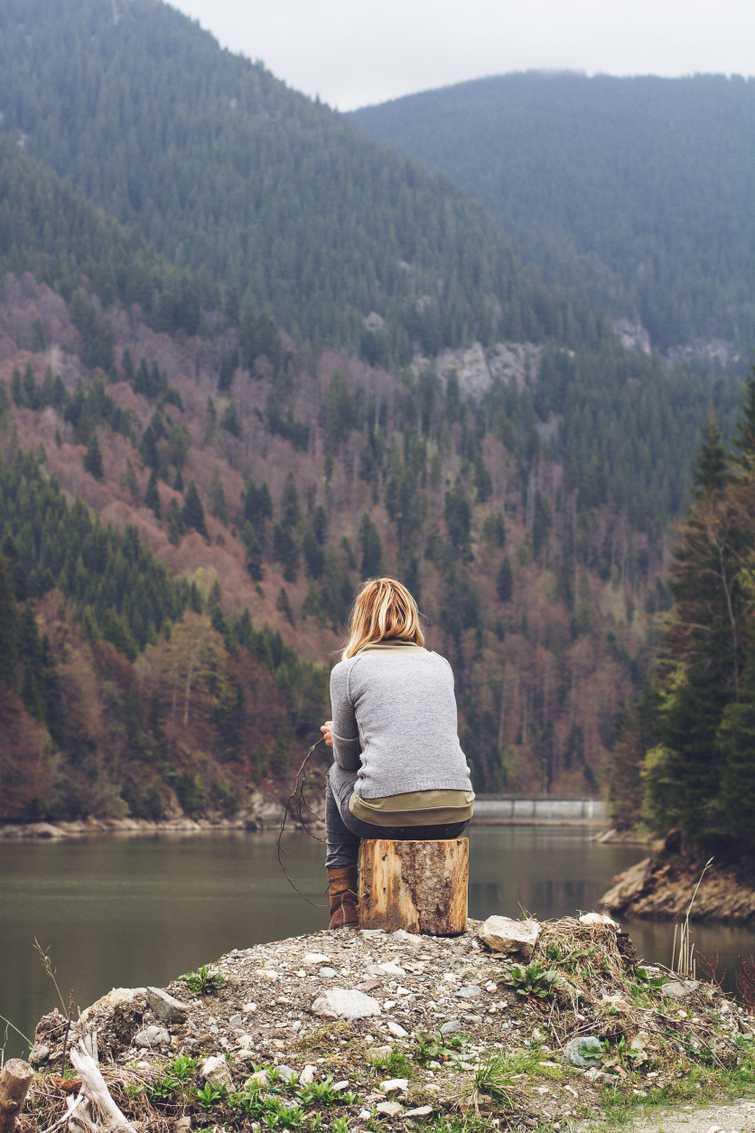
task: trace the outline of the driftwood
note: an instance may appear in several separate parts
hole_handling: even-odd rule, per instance
[[[13,1133],[16,1127],[17,1120],[22,1108],[34,1075],[32,1067],[25,1061],[18,1059],[10,1059],[4,1066],[0,1074],[0,1133]]]
[[[67,1101],[69,1111],[66,1117],[72,1130],[78,1128],[91,1133],[96,1130],[121,1130],[125,1133],[135,1133],[134,1127],[123,1114],[114,1101],[105,1082],[99,1067],[96,1034],[90,1031],[70,1052],[70,1059],[82,1082],[80,1093],[76,1099],[69,1097]]]
[[[466,838],[432,841],[396,841],[384,839],[366,839],[361,842],[359,869],[359,915],[361,928],[379,928],[389,931],[403,929],[409,932],[445,936],[460,935],[466,928],[469,866],[469,842]]]

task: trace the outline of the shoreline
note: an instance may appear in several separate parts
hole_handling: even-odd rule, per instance
[[[628,938],[609,919],[592,914],[542,923],[494,917],[483,923],[470,920],[462,936],[440,938],[377,930],[326,930],[232,951],[163,987],[115,988],[70,1021],[56,1009],[40,1020],[29,1057],[37,1072],[26,1107],[32,1130],[47,1129],[65,1116],[65,1095],[59,1087],[69,1051],[77,1069],[87,1070],[80,1043],[89,1034],[96,1035],[105,1087],[128,1121],[141,1130],[216,1128],[294,1128],[306,1133],[346,1129],[410,1130],[471,1117],[480,1133],[499,1133],[504,1110],[509,1128],[558,1133],[566,1126],[588,1129],[611,1114],[640,1115],[643,1105],[688,1098],[688,1077],[693,1074],[709,1098],[743,1095],[752,1076],[755,1039],[752,1019],[714,984],[683,978],[663,967],[640,964]],[[84,1071],[76,1084],[85,1112],[94,1094]],[[706,1053],[715,1041],[716,1063],[712,1068]]]
[[[283,817],[283,808],[270,802],[262,814],[258,812],[233,818],[181,818],[161,820],[131,819],[89,819],[76,821],[0,824],[0,843],[37,842],[50,842],[83,839],[96,836],[131,837],[146,836],[159,837],[171,835],[198,836],[216,833],[237,833],[254,834],[277,830]],[[583,829],[592,832],[604,824],[585,819],[513,818],[502,819],[486,816],[472,819],[474,826],[487,828],[522,827]],[[597,844],[611,844],[613,840],[594,833],[590,839]],[[648,842],[617,839],[621,844],[643,846]],[[297,830],[293,824],[289,829]]]

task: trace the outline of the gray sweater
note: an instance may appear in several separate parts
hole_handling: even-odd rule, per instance
[[[470,771],[457,734],[457,711],[452,670],[447,660],[436,653],[411,644],[367,647],[353,657],[337,663],[331,671],[330,684],[335,762],[345,769],[359,772],[354,792],[366,800],[425,790],[471,790]]]

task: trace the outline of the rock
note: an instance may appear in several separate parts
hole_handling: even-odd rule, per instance
[[[407,1118],[419,1117],[423,1117],[431,1115],[433,1111],[433,1107],[429,1105],[426,1105],[412,1109],[404,1111],[403,1116]]]
[[[319,969],[318,973],[320,977],[327,979],[331,979],[336,977],[338,973],[334,968],[328,966],[324,966]]]
[[[261,1069],[248,1077],[244,1084],[244,1088],[253,1090],[266,1088],[269,1084],[269,1072],[265,1069]]]
[[[390,1117],[395,1117],[404,1112],[404,1108],[398,1101],[384,1101],[378,1103],[375,1108],[378,1113]]]
[[[333,1088],[333,1092],[342,1092],[348,1089],[349,1081],[347,1079],[334,1083]]]
[[[366,1061],[371,1064],[374,1064],[380,1062],[389,1057],[393,1049],[390,1045],[381,1045],[370,1048],[366,1054]]]
[[[400,977],[406,976],[406,970],[398,964],[389,961],[375,964],[370,969],[370,973]]]
[[[192,1129],[191,1117],[187,1115],[180,1118],[176,1121],[175,1128],[176,1133],[187,1133]]]
[[[408,1079],[402,1078],[396,1078],[383,1081],[380,1085],[380,1089],[384,1094],[399,1093],[405,1093],[408,1089]]]
[[[187,1009],[186,1005],[162,989],[147,987],[146,992],[148,1005],[158,1020],[165,1024],[179,1024],[185,1021],[187,1016]]]
[[[138,1031],[134,1038],[134,1043],[137,1047],[150,1049],[166,1044],[170,1041],[169,1033],[165,1027],[156,1025],[150,1025]]]
[[[37,1068],[46,1064],[50,1057],[51,1053],[51,1048],[45,1044],[39,1043],[35,1043],[32,1047],[29,1053],[28,1060],[32,1067]]]
[[[216,1085],[232,1088],[233,1084],[233,1080],[224,1055],[210,1056],[204,1059],[199,1068],[199,1076],[206,1082]]]
[[[398,1023],[390,1019],[387,1024],[387,1028],[394,1037],[401,1038],[408,1037],[409,1032],[402,1026]]]
[[[315,1066],[308,1064],[306,1064],[299,1077],[300,1085],[309,1085],[315,1080],[316,1072]]]
[[[456,997],[468,1000],[478,998],[482,993],[482,988],[476,985],[464,985],[453,992]]]
[[[277,1071],[281,1078],[286,1083],[291,1083],[297,1080],[298,1076],[295,1070],[284,1064],[283,1064],[276,1067]]]
[[[240,1028],[244,1024],[243,1016],[239,1013],[235,1013],[229,1017],[228,1022],[229,1026],[235,1029]]]
[[[583,1069],[593,1068],[601,1061],[603,1053],[603,1047],[599,1038],[588,1035],[573,1038],[566,1043],[564,1050],[564,1055],[570,1064]]]
[[[671,998],[679,1000],[684,999],[698,989],[699,985],[699,981],[695,980],[678,980],[664,983],[661,987],[661,994],[665,997]]]
[[[243,1005],[242,1010],[245,1013],[254,1013],[258,1010],[257,1003],[249,1001]]]
[[[367,1121],[372,1115],[369,1109],[364,1108],[359,1111],[358,1117],[362,1120]]]
[[[302,963],[307,966],[312,966],[326,964],[330,964],[330,958],[329,956],[319,952],[306,952],[302,960]]]
[[[539,922],[533,919],[521,920],[495,915],[487,918],[479,928],[478,935],[481,941],[491,950],[505,954],[517,954],[528,960],[530,959],[541,930]]]
[[[586,926],[593,926],[602,925],[617,929],[621,926],[611,917],[607,915],[594,912],[581,914],[579,918],[579,923]]]
[[[137,1006],[146,1005],[146,999],[147,989],[143,987],[135,988],[114,988],[105,995],[101,997],[83,1011],[79,1018],[79,1023],[86,1022],[90,1017],[98,1015],[112,1015],[117,1008],[133,1005]]]
[[[335,987],[328,990],[314,1000],[311,1009],[314,1014],[326,1018],[359,1019],[382,1014],[382,1010],[378,1001],[366,994],[354,989],[347,989]]]
[[[459,1032],[462,1028],[459,1020],[451,1019],[442,1024],[440,1028],[440,1035],[447,1036]]]

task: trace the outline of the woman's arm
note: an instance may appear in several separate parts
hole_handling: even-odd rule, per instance
[[[330,687],[332,718],[332,728],[334,759],[337,764],[346,770],[358,770],[360,766],[360,757],[361,749],[357,724],[353,708],[348,695],[348,668],[342,662],[333,667],[330,677]]]

